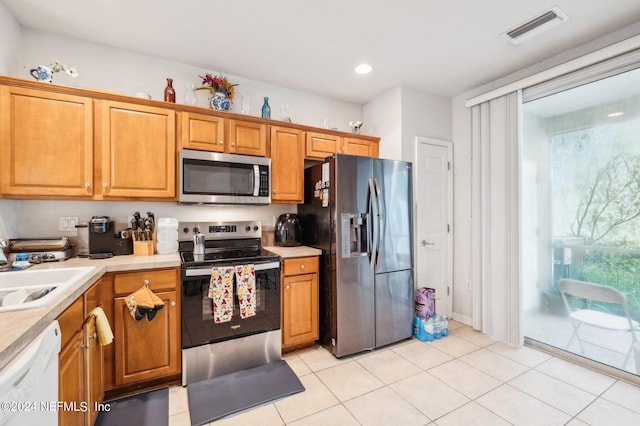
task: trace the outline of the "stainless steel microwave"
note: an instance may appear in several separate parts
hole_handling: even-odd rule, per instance
[[[179,154],[179,196],[178,203],[183,204],[213,204],[236,205],[258,205],[271,204],[271,159],[268,158],[190,150],[181,150]]]

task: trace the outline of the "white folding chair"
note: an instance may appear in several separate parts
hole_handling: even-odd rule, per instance
[[[570,279],[560,279],[558,285],[565,305],[573,324],[574,331],[569,342],[569,345],[575,336],[584,354],[584,348],[578,332],[579,327],[583,324],[604,329],[627,332],[631,332],[632,342],[622,367],[624,369],[630,358],[634,345],[637,341],[635,333],[639,326],[638,322],[631,319],[624,295],[616,289],[612,287],[593,283]],[[621,316],[588,308],[582,309],[573,308],[567,299],[567,295],[569,295],[589,301],[617,304],[622,306],[625,316]]]

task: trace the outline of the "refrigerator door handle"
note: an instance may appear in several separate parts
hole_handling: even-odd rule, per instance
[[[382,232],[384,232],[384,227],[385,213],[383,205],[382,200],[383,195],[379,185],[377,179],[373,178],[373,180],[375,191],[375,200],[377,204],[377,213],[375,223],[378,229],[377,233],[376,248],[376,266],[377,264],[377,260],[379,257],[380,248],[381,246],[380,241],[382,237]]]
[[[371,213],[368,218],[370,218],[368,227],[371,229],[370,249],[370,268],[375,269],[377,261],[379,238],[379,205],[374,181],[371,177],[368,181],[369,185],[369,196]]]

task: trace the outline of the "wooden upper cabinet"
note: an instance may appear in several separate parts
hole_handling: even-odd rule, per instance
[[[342,144],[342,137],[338,136],[312,132],[306,132],[306,140],[305,157],[309,159],[314,159],[323,160],[327,157],[339,152]]]
[[[194,113],[181,113],[181,144],[181,148],[217,152],[225,152],[225,144],[224,119],[220,117]]]
[[[247,121],[230,119],[210,115],[187,112],[182,112],[180,119],[180,148],[208,151],[260,156],[267,156],[267,146],[266,139],[267,129],[265,124]]]
[[[266,125],[258,123],[235,120],[228,120],[228,144],[230,153],[259,156],[266,157]]]
[[[342,152],[347,154],[372,157],[377,158],[379,155],[379,143],[370,140],[347,137],[343,137],[343,143]]]
[[[0,86],[0,192],[6,195],[41,196],[91,196],[93,192],[93,103],[91,98],[50,92],[34,89],[6,86]]]
[[[304,132],[298,129],[283,127],[271,126],[270,134],[271,148],[271,159],[272,183],[271,181],[272,192],[271,196],[274,203],[302,203],[304,200]]]
[[[102,197],[175,198],[175,171],[176,167],[175,152],[175,110],[111,101],[101,101],[99,138],[101,159],[100,184]]]

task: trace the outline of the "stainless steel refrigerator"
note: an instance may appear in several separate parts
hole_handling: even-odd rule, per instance
[[[339,357],[383,346],[410,337],[412,333],[412,320],[414,308],[412,198],[412,163],[337,154],[323,163],[305,169],[305,204],[297,207],[302,224],[304,244],[322,249],[320,268],[320,341],[330,348],[335,356]]]

